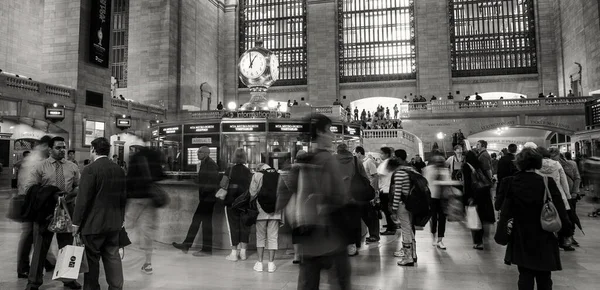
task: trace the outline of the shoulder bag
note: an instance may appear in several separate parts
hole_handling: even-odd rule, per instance
[[[216,198],[224,201],[227,195],[229,186],[230,178],[229,176],[231,175],[232,171],[232,167],[230,167],[229,170],[229,175],[226,175],[228,174],[223,175],[222,179],[220,183],[220,187],[218,191],[216,192],[215,196]]]
[[[375,197],[375,192],[368,178],[360,174],[359,167],[358,161],[357,157],[354,157],[354,161],[355,167],[354,165],[355,172],[351,180],[351,184],[350,188],[351,192],[351,196],[357,201],[362,202],[367,202],[373,200]]]
[[[557,210],[553,202],[548,185],[548,180],[546,176],[543,176],[544,180],[545,191],[543,205],[540,218],[541,226],[544,230],[552,233],[559,232],[562,227],[562,223]]]

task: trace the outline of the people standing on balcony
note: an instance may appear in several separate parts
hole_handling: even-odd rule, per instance
[[[407,96],[405,95],[403,99],[403,102],[408,102]]]
[[[554,96],[552,92],[551,91],[547,97],[550,98],[554,98],[555,96],[555,94]]]
[[[394,119],[398,120],[396,119],[398,119],[398,115],[399,111],[398,106],[396,103],[393,108],[394,112]]]
[[[475,100],[479,101],[484,99],[478,94],[478,93],[477,91],[475,94]]]
[[[381,204],[381,208],[384,214],[386,222],[386,230],[380,234],[383,235],[395,235],[397,228],[395,222],[391,219],[390,202],[390,191],[391,178],[393,173],[397,166],[394,166],[393,161],[390,165],[392,154],[392,149],[389,147],[381,147],[380,150],[380,156],[383,161],[377,168],[378,180],[379,193]]]
[[[295,101],[294,99],[293,106],[298,106],[299,104],[296,99]]]
[[[354,120],[357,121],[359,120],[359,111],[358,107],[355,107],[354,112]]]
[[[449,92],[448,96],[447,97],[448,100],[453,100],[454,99],[454,95],[453,97],[452,92]]]
[[[546,97],[543,92],[540,92],[538,96],[538,98],[545,98]]]
[[[217,110],[221,111],[222,109],[223,111],[223,105],[221,101],[220,101],[217,106]]]
[[[389,120],[390,118],[390,112],[389,107],[386,107],[386,112],[385,110],[386,118],[387,119]]]
[[[380,202],[378,194],[370,203],[363,206],[362,211],[362,219],[368,228],[369,236],[366,240],[367,243],[372,243],[380,241],[380,222],[378,216],[378,209],[380,206]],[[378,187],[377,166],[371,155],[367,156],[366,157],[364,148],[358,145],[355,149],[355,153],[365,170],[367,178],[369,179],[371,186],[375,189],[377,193],[379,192]]]
[[[470,99],[470,96],[465,96],[464,100],[467,101],[471,100]]]
[[[293,105],[290,99],[288,99],[287,104],[288,107],[292,107]]]
[[[414,104],[415,103],[419,102],[419,97],[415,95],[413,99]]]
[[[436,95],[433,95],[430,100],[430,102],[435,101],[438,99],[434,96]]]
[[[569,90],[569,94],[568,92],[567,97],[575,97],[574,92],[573,94],[572,90]]]
[[[372,118],[371,113],[369,110],[367,119],[370,123],[372,120]]]
[[[361,121],[366,122],[367,120],[367,113],[365,109],[363,109],[361,113]]]

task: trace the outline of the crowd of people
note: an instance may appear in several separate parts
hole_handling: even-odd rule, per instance
[[[504,263],[517,265],[519,272],[518,289],[534,289],[534,280],[540,289],[551,289],[551,271],[562,270],[559,248],[570,252],[580,245],[573,237],[578,220],[576,209],[582,179],[580,169],[588,165],[586,172],[594,172],[595,164],[578,166],[569,154],[561,154],[557,148],[543,148],[529,142],[517,155],[517,145],[511,144],[498,155],[488,153],[486,140],[479,140],[474,148],[465,148],[459,133],[454,146],[454,154],[446,159],[440,151],[433,151],[426,163],[420,155],[409,159],[406,150],[383,147],[377,154],[365,152],[363,147],[350,148],[345,144],[334,145],[334,135],[330,129],[333,121],[322,115],[313,115],[311,119],[311,137],[315,145],[311,152],[300,151],[292,164],[278,171],[261,162],[254,173],[246,166],[247,156],[243,149],[236,150],[229,166],[221,173],[207,146],[198,150],[197,176],[199,203],[184,240],[171,245],[187,254],[193,246],[197,233],[202,230],[202,247],[192,255],[199,257],[211,256],[213,252],[212,218],[215,206],[224,206],[230,237],[231,250],[225,258],[230,261],[247,260],[251,228],[256,227],[257,259],[253,268],[257,272],[275,272],[280,227],[284,225],[290,229],[294,251],[294,264],[299,264],[298,289],[318,289],[321,270],[334,270],[339,289],[350,289],[351,271],[349,260],[364,243],[378,243],[383,235],[397,235],[399,229],[401,242],[394,254],[400,267],[412,267],[418,260],[416,230],[422,230],[428,223],[433,247],[447,251],[444,239],[447,222],[465,222],[471,231],[473,250],[485,250],[490,226],[496,223],[495,241],[507,245]],[[52,270],[55,259],[49,249],[54,232],[48,230],[55,206],[64,200],[72,216],[72,231],[56,233],[59,247],[72,244],[74,239],[82,239],[89,266],[84,278],[85,289],[98,289],[99,259],[103,262],[109,289],[123,289],[123,272],[119,250],[123,230],[139,227],[142,234],[140,248],[144,250],[145,260],[140,271],[152,275],[153,237],[159,225],[156,209],[168,203],[168,195],[155,183],[163,177],[161,152],[143,147],[130,158],[127,170],[109,159],[110,143],[103,137],[91,142],[90,161],[81,174],[75,163],[67,159],[65,141],[60,137],[44,137],[21,164],[18,183],[19,194],[36,197],[35,217],[23,223],[23,231],[18,250],[18,276],[29,280],[27,289],[38,289],[42,284],[43,269]],[[550,199],[562,226],[552,231],[546,230],[546,220],[540,218]],[[81,285],[75,280],[65,280],[65,288],[80,289]],[[363,241],[362,222],[368,227],[368,235]],[[592,183],[596,183],[597,175],[584,175]],[[33,244],[33,259],[27,260]]]

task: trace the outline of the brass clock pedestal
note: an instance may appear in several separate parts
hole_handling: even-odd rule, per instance
[[[267,88],[261,87],[250,87],[250,93],[251,97],[249,101],[243,105],[242,105],[241,109],[245,111],[249,111],[268,110],[268,101],[266,96],[267,94]]]

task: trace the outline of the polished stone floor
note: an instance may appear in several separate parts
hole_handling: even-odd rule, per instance
[[[515,266],[507,266],[503,264],[504,248],[490,242],[484,251],[472,250],[469,231],[461,224],[449,223],[445,240],[447,250],[439,250],[431,247],[431,238],[427,231],[419,231],[417,235],[419,262],[416,267],[404,268],[396,265],[397,259],[392,256],[399,243],[397,236],[384,237],[380,243],[363,247],[358,256],[351,258],[353,277],[352,281],[353,289],[364,290],[405,289],[516,289],[517,271]],[[284,252],[278,253],[276,263],[278,268],[275,273],[259,273],[252,270],[257,254],[251,251],[248,261],[230,262],[225,260],[226,251],[218,252],[213,256],[198,258],[173,249],[168,245],[157,245],[153,259],[154,275],[146,275],[140,272],[144,254],[133,246],[127,248],[124,260],[125,289],[167,289],[171,290],[214,289],[272,290],[279,289],[296,289],[298,266],[291,263],[292,256]],[[554,289],[600,289],[600,218],[588,218],[586,212],[592,209],[590,204],[581,204],[579,210],[586,235],[577,232],[576,237],[582,246],[574,252],[561,252],[564,270],[553,273]],[[9,193],[0,191],[0,290],[24,289],[27,279],[16,279],[16,252],[20,225],[5,218]],[[42,289],[63,289],[61,283],[52,282],[48,274]],[[324,273],[322,289],[336,289],[327,283],[329,278]],[[101,279],[101,286],[106,289],[106,283]],[[84,281],[81,275],[79,281]]]

